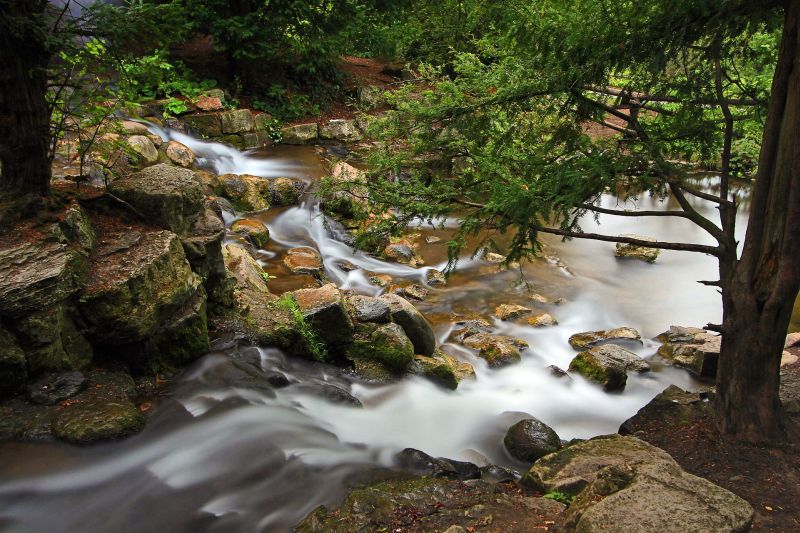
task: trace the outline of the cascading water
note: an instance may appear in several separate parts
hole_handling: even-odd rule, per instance
[[[525,339],[530,345],[519,364],[492,370],[470,351],[448,341],[456,313],[489,316],[500,303],[532,305],[527,288],[513,271],[499,271],[480,260],[465,258],[446,286],[434,289],[418,307],[431,318],[440,344],[449,352],[473,364],[478,378],[449,391],[417,377],[388,385],[367,384],[334,367],[288,358],[275,349],[237,345],[236,341],[218,341],[213,351],[184,373],[166,399],[161,400],[143,432],[124,441],[80,449],[56,443],[0,443],[0,529],[12,531],[173,531],[287,530],[317,505],[335,503],[344,493],[347,481],[377,466],[390,466],[393,453],[410,446],[435,456],[520,467],[503,450],[502,438],[508,426],[528,414],[550,424],[564,440],[612,432],[670,382],[689,389],[696,386],[684,371],[654,364],[654,373],[630,376],[624,393],[611,394],[575,375],[571,379],[555,378],[546,367],[553,364],[566,369],[574,353],[566,341],[575,332],[631,325],[650,338],[673,324],[698,325],[720,318],[719,295],[694,280],[714,278],[714,259],[680,252],[663,252],[655,265],[616,261],[608,243],[580,242],[565,245],[553,240],[550,247],[569,265],[571,273],[542,260],[524,266],[522,272],[529,286],[551,298],[566,296],[566,304],[543,306],[560,321],[556,327],[540,328],[494,320],[495,332]],[[353,249],[337,238],[336,224],[327,223],[313,198],[299,206],[263,214],[271,235],[271,252],[261,256],[266,269],[279,261],[283,248],[313,245],[322,255],[327,277],[342,288],[373,295],[383,290],[368,282],[367,271],[425,283],[427,269],[385,262]],[[311,147],[278,148],[269,158],[151,126],[153,132],[191,147],[201,163],[219,173],[253,174],[266,178],[289,176],[311,181],[323,174],[322,166]],[[661,217],[637,222],[636,232],[672,240],[707,242],[708,238],[686,220]],[[428,264],[441,269],[445,258],[442,244],[432,244],[421,251]],[[608,234],[627,233],[629,221],[601,217],[602,229]],[[446,238],[452,219],[439,228],[416,227],[414,231]],[[645,358],[654,355],[657,344],[648,340],[636,351]],[[267,378],[278,375],[292,384],[275,390],[267,384]],[[665,201],[641,199],[642,208],[665,209]],[[265,381],[254,384],[242,368],[262,373]],[[360,401],[364,408],[354,407],[345,390]],[[347,272],[339,266],[344,260],[357,267]],[[608,195],[603,200],[608,207],[619,201]]]

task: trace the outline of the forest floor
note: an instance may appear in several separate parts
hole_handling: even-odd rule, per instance
[[[637,427],[637,436],[665,450],[688,472],[707,479],[731,491],[749,502],[756,512],[752,532],[779,532],[800,531],[800,416],[787,416],[788,444],[777,446],[754,446],[728,440],[720,436],[714,424],[712,407],[707,403],[697,405],[692,417],[666,424],[653,423],[643,427]],[[800,361],[782,367],[782,398],[785,404],[800,401]],[[793,347],[792,351],[796,356],[800,350]]]

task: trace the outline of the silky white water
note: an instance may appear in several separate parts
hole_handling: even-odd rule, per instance
[[[123,441],[80,449],[57,443],[0,443],[0,531],[174,531],[287,530],[317,505],[335,503],[346,489],[347,481],[377,465],[390,466],[395,453],[409,446],[437,456],[523,468],[506,454],[501,441],[509,425],[526,416],[535,416],[553,427],[563,440],[610,433],[670,383],[691,389],[697,385],[686,372],[662,365],[652,358],[659,343],[648,340],[674,324],[698,326],[720,320],[721,306],[717,292],[695,281],[716,278],[715,259],[697,254],[663,251],[655,265],[614,259],[613,244],[587,241],[564,243],[547,241],[562,263],[539,261],[523,266],[522,272],[504,271],[466,255],[445,287],[431,287],[431,295],[417,306],[431,318],[441,348],[475,366],[477,380],[462,382],[456,391],[445,390],[419,377],[388,385],[368,384],[337,368],[288,358],[274,348],[245,346],[234,340],[220,340],[211,353],[184,372],[168,396],[159,402],[143,433]],[[302,204],[265,217],[271,236],[270,252],[261,257],[266,270],[281,262],[285,248],[313,245],[323,256],[326,277],[342,288],[373,295],[383,291],[368,281],[367,273],[380,273],[424,284],[428,268],[443,268],[443,252],[433,244],[422,251],[434,259],[421,269],[387,262],[355,250],[337,238],[336,224],[326,221],[312,197]],[[569,379],[554,378],[546,366],[567,367],[575,352],[566,341],[572,333],[626,325],[638,329],[646,340],[636,353],[655,362],[653,373],[629,376],[626,391],[612,395],[576,375]],[[493,370],[466,348],[447,342],[456,317],[473,314],[489,317],[499,303],[518,303],[546,311],[556,317],[560,324],[542,329],[494,319],[494,332],[521,338],[530,344],[519,364]],[[244,173],[269,178],[288,175],[311,183],[325,171],[311,148],[276,149],[270,157],[192,138],[184,134],[152,127],[162,138],[180,141],[196,152],[202,165],[218,173]],[[599,227],[588,217],[583,229],[611,234],[638,233],[669,240],[709,243],[711,238],[684,219],[636,219],[601,216]],[[292,384],[283,388],[251,385],[238,366],[286,376]],[[361,408],[330,400],[331,386],[348,391],[362,402]],[[445,236],[458,220],[448,219],[437,229],[420,224],[414,231]],[[564,305],[531,303],[531,289],[551,299],[566,297]],[[637,203],[643,209],[665,209],[667,201],[645,197]],[[715,211],[698,202],[697,209],[714,219]],[[338,265],[343,259],[358,268],[348,273]],[[607,208],[619,200],[609,195],[602,200]]]

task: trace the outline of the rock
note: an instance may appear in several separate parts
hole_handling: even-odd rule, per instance
[[[169,141],[165,150],[166,156],[174,163],[185,168],[191,167],[195,161],[195,155],[192,150],[183,144],[176,141]]]
[[[495,309],[495,316],[504,321],[515,319],[533,312],[531,309],[523,306],[512,304],[502,304]]]
[[[420,450],[410,448],[406,448],[395,455],[395,459],[396,465],[404,470],[439,478],[458,479],[464,480],[481,478],[481,469],[472,463],[443,458],[435,458]]]
[[[0,250],[0,316],[20,316],[43,309],[48,309],[72,296],[83,285],[88,269],[88,265],[85,251],[78,247],[51,241],[25,242]]]
[[[211,208],[206,208],[202,214],[195,220],[186,236],[182,238],[184,251],[194,272],[202,277],[210,297],[226,274],[222,250],[222,243],[225,236],[225,227],[220,217]]]
[[[549,299],[542,295],[537,293],[532,293],[534,294],[529,295],[529,299],[534,302],[538,303],[545,304],[549,303]]]
[[[27,378],[27,374],[25,354],[15,338],[11,333],[0,326],[0,399],[12,396],[21,389]]]
[[[229,134],[244,133],[252,131],[254,128],[254,121],[251,112],[247,109],[238,109],[219,113],[222,132],[224,134]]]
[[[159,164],[116,180],[108,187],[111,193],[128,202],[144,215],[151,224],[184,235],[188,232],[195,218],[205,211],[204,194],[199,182],[191,170],[176,167],[165,164]]]
[[[25,352],[28,371],[31,375],[43,372],[56,372],[85,369],[90,363],[93,356],[92,347],[77,327],[72,316],[76,314],[70,306],[61,304],[25,316],[15,321],[13,325],[17,339]]]
[[[416,300],[423,300],[430,294],[430,290],[423,286],[418,284],[413,284],[402,287],[399,287],[394,290],[389,291],[404,297]]]
[[[393,281],[392,276],[385,274],[375,274],[368,277],[369,282],[380,287],[384,288],[389,286]]]
[[[339,161],[332,167],[329,179],[335,190],[329,197],[324,199],[324,207],[326,211],[341,215],[345,217],[351,217],[360,210],[365,210],[368,205],[368,190],[365,185],[367,177],[365,172],[343,161]]]
[[[306,124],[303,124],[281,127],[281,142],[285,144],[295,144],[297,145],[310,143],[317,140],[318,132],[318,127],[317,123],[310,123]]]
[[[426,282],[430,285],[442,285],[446,284],[447,280],[444,274],[440,271],[436,269],[429,269],[426,273]]]
[[[569,343],[575,350],[584,350],[596,345],[606,343],[612,343],[633,342],[641,345],[641,336],[638,331],[630,327],[620,327],[615,329],[576,333],[569,338]]]
[[[207,114],[195,114],[182,117],[183,120],[192,131],[203,137],[218,137],[222,135],[222,126],[219,113],[209,113]]]
[[[546,368],[552,376],[559,379],[564,378],[571,379],[566,371],[559,367],[555,365],[550,365]]]
[[[392,320],[401,326],[413,344],[414,348],[414,353],[429,356],[433,354],[436,347],[436,339],[432,328],[430,324],[425,318],[410,302],[399,296],[392,294],[387,294],[380,297],[380,299],[388,304]]]
[[[424,241],[428,244],[432,244],[440,242],[442,240],[440,237],[434,236],[426,236]]]
[[[339,507],[329,510],[321,506],[308,515],[295,529],[298,533],[341,533],[387,531],[415,531],[456,533],[462,531],[532,531],[549,529],[563,511],[564,505],[552,500],[521,495],[509,485],[476,480],[466,483],[458,479],[428,476],[423,477],[395,474],[390,479],[373,483],[352,490]],[[415,514],[406,518],[406,512]]]
[[[246,212],[267,209],[270,207],[268,200],[269,196],[269,181],[260,177],[251,175],[226,174],[218,177],[219,189],[220,195],[230,200],[237,210]]]
[[[636,259],[650,263],[655,262],[660,252],[660,249],[621,243],[616,243],[615,257]],[[620,235],[624,237],[634,238],[651,242],[655,242],[657,239],[651,237],[633,234]]]
[[[800,345],[800,332],[795,332],[787,334],[784,346],[784,348],[789,348],[794,347]]]
[[[88,444],[96,441],[120,438],[140,431],[144,425],[144,415],[128,400],[98,400],[88,404],[79,403],[71,405],[56,413],[52,423],[52,429],[55,436],[60,439],[75,444]]]
[[[28,396],[32,403],[39,405],[54,405],[81,392],[87,383],[87,378],[80,372],[73,371],[64,373],[46,376],[28,385]]]
[[[143,234],[136,243],[125,249],[104,255],[102,247],[93,259],[91,273],[80,299],[79,309],[86,323],[86,335],[95,342],[114,345],[147,339],[164,320],[180,309],[198,293],[201,279],[192,272],[180,241],[176,235],[168,231],[154,231]]]
[[[147,136],[141,135],[133,135],[128,138],[127,142],[131,150],[139,156],[141,161],[143,161],[149,165],[158,161],[158,151],[151,140]]]
[[[315,249],[308,247],[296,247],[288,250],[284,259],[284,263],[289,270],[295,274],[309,274],[318,278],[321,277],[324,267],[321,255]]]
[[[793,354],[788,351],[784,350],[782,353],[780,364],[781,367],[792,365],[798,361],[798,356]]]
[[[543,313],[531,317],[527,320],[528,324],[534,327],[543,327],[554,326],[558,324],[558,321],[551,315],[547,313]]]
[[[454,391],[462,380],[475,378],[475,372],[473,367],[468,363],[459,361],[441,350],[436,350],[432,357],[416,355],[410,368],[410,372],[416,374],[421,375],[442,386]]]
[[[498,264],[502,263],[506,261],[506,256],[492,252],[484,252],[483,259],[488,262],[494,264]]]
[[[355,120],[333,119],[319,127],[319,135],[321,139],[328,140],[336,140],[344,142],[359,141],[362,137]]]
[[[211,111],[218,111],[223,109],[224,105],[220,97],[204,95],[200,95],[195,103],[195,105],[199,110],[208,112]]]
[[[479,332],[468,336],[464,339],[463,344],[467,347],[474,349],[478,351],[478,356],[486,360],[490,368],[497,368],[520,362],[521,358],[520,352],[509,337]]]
[[[365,322],[386,323],[390,321],[390,312],[389,305],[384,301],[378,298],[371,297],[360,295],[351,295],[347,297],[347,302],[353,309],[355,319],[359,322]]]
[[[330,347],[346,344],[351,340],[355,328],[351,318],[345,306],[341,293],[334,284],[328,284],[318,288],[300,289],[292,293],[302,313],[319,335],[323,342]]]
[[[388,260],[403,264],[409,264],[412,266],[416,266],[411,263],[415,263],[414,250],[413,245],[409,242],[405,240],[402,240],[397,242],[388,244],[384,249],[383,254],[386,258]]]
[[[270,235],[267,226],[263,224],[260,220],[243,218],[235,221],[231,226],[231,231],[245,236],[252,244],[258,248],[263,248],[269,240]]]
[[[634,434],[641,429],[656,427],[675,427],[693,420],[705,409],[711,410],[711,404],[704,401],[700,394],[687,392],[674,385],[670,385],[643,407],[633,416],[621,424],[619,433],[625,435]]]
[[[253,116],[254,123],[254,127],[255,131],[260,132],[270,132],[279,122],[275,120],[271,114],[267,113],[260,113]]]
[[[658,336],[657,339],[665,343],[658,350],[659,355],[671,361],[677,366],[685,368],[700,377],[710,379],[715,379],[721,346],[721,337],[698,328],[689,328],[678,326],[671,326],[668,331]]]
[[[297,205],[306,188],[306,184],[300,180],[288,178],[274,178],[269,181],[269,204],[275,206],[286,206]]]
[[[380,364],[390,371],[398,373],[405,371],[408,366],[414,358],[414,347],[402,328],[398,324],[391,323],[382,325],[368,324],[360,324],[356,329],[352,344],[346,348],[345,353],[348,359],[373,361]]]
[[[521,480],[524,485],[543,492],[556,491],[576,496],[566,515],[565,529],[584,532],[629,531],[653,532],[675,531],[677,524],[680,531],[702,531],[735,532],[748,530],[753,516],[752,508],[744,500],[706,480],[687,473],[665,452],[636,438],[615,435],[607,437],[600,437],[572,445],[537,461]]]
[[[372,109],[380,105],[383,100],[383,88],[376,86],[365,86],[358,88],[357,95],[359,103],[366,109]]]
[[[124,120],[121,124],[121,127],[127,135],[142,135],[146,136],[150,133],[146,125],[142,123],[128,120]]]
[[[650,371],[649,365],[635,354],[617,345],[609,344],[594,347],[578,354],[570,363],[569,370],[581,374],[586,378],[602,384],[607,391],[615,391],[624,389],[627,381],[627,373],[628,369],[640,372]]]
[[[223,253],[226,268],[235,278],[239,287],[259,293],[269,293],[267,283],[263,275],[263,270],[256,261],[242,245],[231,243],[224,246]]]
[[[520,421],[510,427],[503,441],[506,449],[512,457],[523,462],[532,463],[543,457],[560,449],[561,445],[561,440],[554,430],[536,418],[529,418]]]

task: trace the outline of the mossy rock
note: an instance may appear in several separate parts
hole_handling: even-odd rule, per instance
[[[473,367],[468,363],[462,362],[440,350],[436,350],[433,356],[429,357],[420,355],[415,355],[414,361],[410,369],[412,373],[421,375],[446,388],[453,390],[457,388],[461,381],[475,378],[475,372]]]
[[[365,360],[378,362],[391,371],[399,373],[405,371],[414,358],[414,346],[400,326],[393,323],[380,325],[374,324],[361,324],[357,327],[352,344],[345,349],[345,355],[352,360]]]
[[[231,230],[236,233],[240,234],[247,238],[253,245],[259,248],[263,248],[269,240],[269,230],[266,225],[256,219],[249,219],[248,218],[236,220],[231,226]]]
[[[219,114],[215,113],[210,113],[208,114],[198,114],[185,116],[181,119],[195,132],[204,137],[217,137],[222,135],[222,125]]]
[[[26,380],[27,376],[27,372],[25,354],[17,342],[16,338],[8,331],[0,326],[0,398],[11,396],[20,391]]]
[[[27,316],[14,322],[14,330],[26,354],[28,368],[31,373],[54,371],[82,370],[91,363],[93,355],[93,348],[76,326],[72,318],[73,310],[62,304]]]
[[[59,439],[76,444],[87,444],[102,440],[121,438],[139,432],[143,428],[145,420],[143,415],[134,404],[126,400],[97,400],[87,404],[83,403],[73,404],[56,413],[52,422],[53,433]]]
[[[229,200],[238,211],[247,212],[267,209],[270,207],[269,200],[269,181],[263,178],[256,176],[244,174],[225,174],[218,177],[217,182],[217,194]]]

